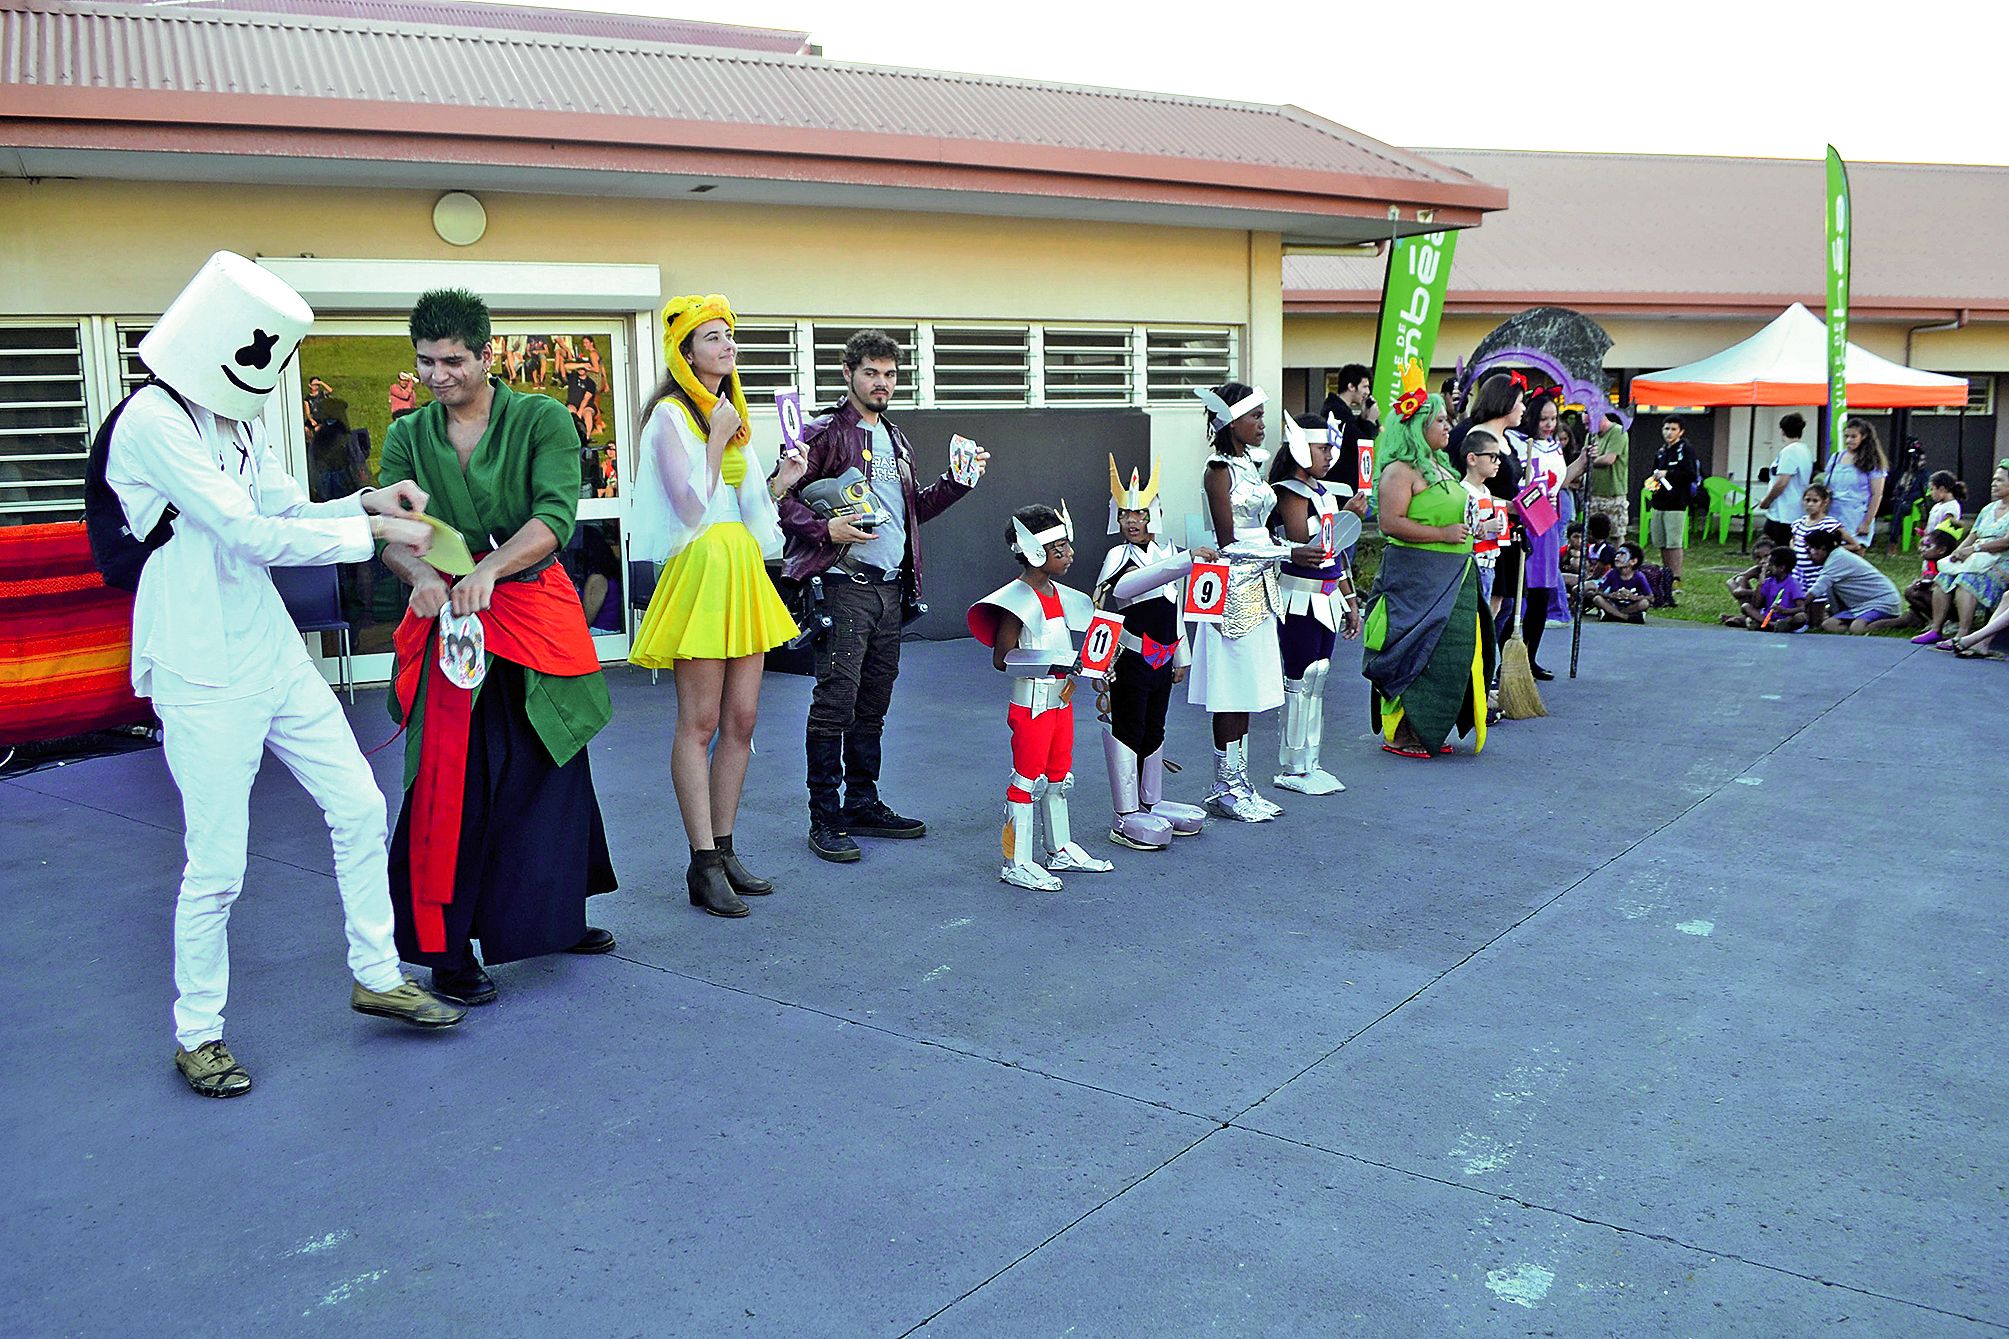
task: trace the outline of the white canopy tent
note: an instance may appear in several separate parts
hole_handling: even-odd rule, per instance
[[[1827,323],[1796,302],[1756,334],[1706,359],[1631,381],[1633,402],[1661,405],[1754,406],[1816,406],[1828,403]],[[1969,390],[1965,379],[1904,367],[1850,343],[1845,365],[1848,402],[1866,409],[1965,405]]]
[[[1745,407],[1747,419],[1744,471],[1747,505],[1752,496],[1757,406],[1820,406],[1828,403],[1827,324],[1797,301],[1754,335],[1706,359],[1631,381],[1634,404]],[[1847,346],[1845,368],[1848,404],[1859,409],[1875,409],[1965,405],[1969,394],[1965,378],[1927,372],[1900,365],[1851,343]],[[1744,539],[1747,548],[1751,534],[1747,517]]]

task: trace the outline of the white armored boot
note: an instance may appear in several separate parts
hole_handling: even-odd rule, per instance
[[[1140,768],[1134,752],[1106,730],[1103,735],[1104,749],[1115,814],[1107,839],[1114,844],[1136,850],[1161,850],[1170,845],[1173,825],[1165,818],[1143,811],[1139,801]]]
[[[1322,660],[1308,666],[1302,679],[1286,682],[1286,710],[1280,738],[1279,758],[1282,771],[1272,779],[1278,787],[1314,796],[1328,795],[1345,789],[1342,783],[1319,767],[1319,748],[1322,731],[1323,691],[1330,660]]]
[[[1035,861],[1034,856],[1039,849],[1038,820],[1035,800],[1020,801],[1008,799],[1006,820],[1002,836],[1004,863],[1000,871],[1000,880],[1015,886],[1037,891],[1061,891],[1063,882]],[[1034,793],[1039,783],[1014,774],[1011,783],[1013,788],[1029,794]]]
[[[1047,847],[1047,865],[1051,870],[1073,872],[1113,872],[1113,863],[1093,857],[1071,839],[1067,797],[1073,786],[1074,776],[1071,772],[1060,782],[1048,782],[1039,802]]]
[[[1163,800],[1162,795],[1165,766],[1162,747],[1141,762],[1138,770],[1140,802],[1145,812],[1168,821],[1173,836],[1197,835],[1204,826],[1205,810],[1197,806]]]
[[[1246,734],[1231,745],[1229,750],[1236,792],[1258,816],[1254,821],[1263,821],[1276,818],[1284,812],[1281,807],[1258,793],[1248,775],[1249,738]]]
[[[1266,821],[1275,816],[1256,803],[1252,789],[1247,789],[1246,776],[1238,770],[1237,756],[1246,764],[1246,738],[1216,751],[1216,775],[1213,788],[1205,798],[1204,804],[1207,810],[1220,817],[1247,823]]]

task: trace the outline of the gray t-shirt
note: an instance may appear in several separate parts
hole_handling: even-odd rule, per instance
[[[895,573],[903,566],[906,544],[906,507],[892,437],[883,421],[871,426],[871,459],[867,463],[868,477],[881,518],[872,540],[852,546],[849,556],[853,561],[865,563]]]
[[[1844,549],[1836,549],[1830,555],[1816,578],[1809,594],[1811,599],[1827,604],[1831,612],[1875,609],[1891,613],[1902,612],[1903,605],[1895,584],[1864,557]]]

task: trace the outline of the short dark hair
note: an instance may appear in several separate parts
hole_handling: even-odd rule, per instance
[[[1611,519],[1609,515],[1604,513],[1592,513],[1588,522],[1588,530],[1589,538],[1602,542],[1609,540],[1611,533]]]
[[[1804,433],[1806,425],[1805,417],[1801,413],[1793,412],[1782,417],[1779,423],[1781,431],[1789,437],[1798,438]]]
[[[1644,565],[1645,551],[1637,542],[1627,541],[1619,546],[1620,553],[1631,555],[1634,566]]]
[[[1791,570],[1797,563],[1797,556],[1789,545],[1775,545],[1767,553],[1767,565],[1773,568]]]
[[[1349,389],[1360,382],[1369,379],[1371,375],[1370,369],[1365,365],[1357,363],[1349,363],[1341,368],[1339,374],[1339,386],[1342,391]]]
[[[1021,524],[1029,531],[1036,534],[1062,524],[1059,514],[1053,507],[1042,504],[1032,504],[1015,510],[1005,528],[1006,544],[1021,566],[1030,566],[1018,551],[1016,531],[1013,522]]]
[[[421,294],[412,311],[409,322],[409,333],[414,345],[422,341],[459,340],[469,351],[478,355],[485,349],[491,339],[491,318],[487,304],[478,296],[464,289],[436,289]]]
[[[858,330],[846,342],[842,356],[842,365],[847,373],[854,371],[866,360],[892,360],[897,367],[900,357],[900,346],[881,329],[871,328]]]
[[[1682,430],[1685,437],[1686,424],[1683,418],[1677,415],[1667,415],[1663,420],[1663,426],[1672,425]]]
[[[1842,532],[1837,529],[1820,528],[1808,531],[1804,538],[1805,545],[1810,549],[1819,548],[1826,552],[1830,552],[1844,543]]]
[[[1470,406],[1468,417],[1471,422],[1482,422],[1504,418],[1512,409],[1516,400],[1524,392],[1505,371],[1490,374],[1481,382]]]

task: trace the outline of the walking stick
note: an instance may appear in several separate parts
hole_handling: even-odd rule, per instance
[[[1583,518],[1585,541],[1585,549],[1579,556],[1579,564],[1569,677],[1573,680],[1577,677],[1583,627],[1585,619],[1584,592],[1588,566],[1589,524],[1590,515],[1589,502],[1590,492],[1588,484],[1589,473],[1587,470],[1584,485],[1580,492],[1581,504],[1579,511]]]

